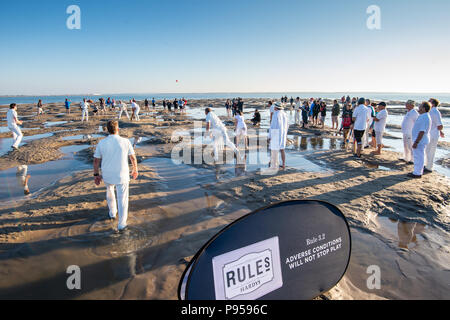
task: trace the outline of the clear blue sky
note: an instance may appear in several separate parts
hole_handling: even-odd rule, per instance
[[[0,5],[0,95],[15,94],[190,92],[365,91],[406,92],[450,92],[450,0],[315,0],[88,0],[39,0],[1,0]],[[66,8],[74,3],[81,8],[81,30],[68,30]],[[378,5],[381,9],[381,30],[368,30],[366,8],[371,5]]]

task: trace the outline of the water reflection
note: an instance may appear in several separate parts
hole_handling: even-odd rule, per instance
[[[28,173],[28,166],[26,165],[21,165],[17,167],[17,171],[16,175],[19,187],[22,187],[24,191],[24,195],[29,195],[30,193],[28,185],[28,182],[31,176]]]
[[[407,222],[399,221],[395,219],[388,219],[393,223],[397,224],[398,243],[398,247],[401,248],[408,249],[408,245],[413,244],[415,247],[418,243],[417,235],[419,235],[423,233],[426,227],[424,224],[413,222]]]

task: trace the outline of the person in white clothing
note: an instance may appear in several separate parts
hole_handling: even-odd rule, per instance
[[[219,160],[219,152],[222,150],[224,145],[228,146],[233,150],[236,155],[239,155],[239,152],[235,145],[229,138],[226,127],[215,113],[211,109],[212,105],[205,109],[206,120],[206,133],[212,133],[214,155],[214,159],[217,163]]]
[[[278,170],[278,153],[281,153],[282,163],[282,167],[283,171],[286,167],[286,161],[285,150],[286,146],[288,129],[289,125],[288,118],[284,111],[284,107],[277,103],[275,106],[275,111],[273,115],[271,123],[268,137],[270,140],[269,144],[271,152],[271,158],[270,165],[271,169],[275,169]]]
[[[19,126],[20,125],[22,125],[22,120],[21,122],[18,118],[17,111],[17,106],[14,102],[10,106],[10,108],[7,113],[7,123],[8,129],[12,132],[13,136],[13,142],[12,147],[14,150],[18,150],[19,145],[22,140],[23,136],[23,135]]]
[[[413,143],[412,138],[412,130],[415,122],[419,116],[419,114],[415,108],[415,102],[412,100],[408,100],[406,104],[407,113],[406,114],[401,125],[403,137],[404,151],[404,156],[402,160],[409,164],[413,164],[412,159],[412,154],[413,150],[412,147]]]
[[[119,101],[119,106],[118,104],[119,112],[118,119],[121,119],[122,113],[125,112],[125,114],[127,117],[129,121],[130,119],[127,109],[127,104],[126,104],[120,100]]]
[[[107,125],[109,136],[98,143],[94,155],[94,171],[95,183],[98,187],[103,179],[107,188],[106,196],[109,209],[109,216],[111,220],[115,219],[118,212],[119,217],[118,226],[118,231],[122,231],[127,227],[129,188],[130,175],[129,171],[128,158],[132,161],[132,170],[131,175],[133,179],[137,179],[138,175],[138,170],[136,157],[132,146],[130,140],[119,136],[119,130],[118,121],[114,120],[110,120]],[[117,187],[117,202],[114,190]],[[100,173],[100,162],[101,164],[101,176]]]
[[[369,148],[370,146],[369,139],[369,135],[371,130],[372,124],[374,120],[373,119],[375,111],[371,106],[371,102],[370,99],[366,99],[364,104],[366,108],[367,112],[367,124],[365,132],[362,139],[364,148]]]
[[[383,147],[382,140],[386,125],[388,114],[387,110],[386,109],[386,102],[382,102],[378,104],[378,109],[379,111],[375,118],[373,118],[374,122],[374,128],[373,128],[375,135],[377,146],[377,151],[373,152],[374,155],[381,155],[381,151]]]
[[[443,130],[442,117],[438,107],[440,103],[438,100],[433,98],[428,102],[432,104],[431,105],[430,115],[432,122],[431,127],[430,138],[430,142],[427,147],[426,152],[426,163],[424,171],[426,173],[431,173],[433,170],[435,155],[438,143],[440,137],[444,138],[445,136]]]
[[[354,124],[354,136],[357,144],[356,151],[356,156],[360,159],[363,143],[363,137],[366,131],[368,123],[368,119],[371,115],[369,109],[365,105],[365,99],[361,97],[358,101],[358,107],[355,108],[352,115],[352,119]]]
[[[138,121],[140,120],[139,116],[140,108],[138,104],[137,105],[136,100],[132,99],[134,100],[129,101],[131,102],[132,112],[131,120],[136,119],[136,121]]]
[[[417,178],[421,178],[423,174],[424,169],[425,155],[425,151],[430,141],[431,119],[429,112],[432,106],[427,102],[423,102],[419,109],[419,116],[414,125],[412,131],[414,164],[414,172],[408,174],[408,177]]]
[[[300,125],[301,107],[302,107],[301,102],[299,97],[297,97],[295,103],[295,123],[296,125]]]
[[[89,103],[85,100],[87,99],[83,99],[83,103],[82,101],[80,105],[82,112],[82,118],[81,122],[83,122],[85,118],[88,123],[89,117],[89,112],[88,114],[89,107]]]
[[[275,106],[272,101],[269,101],[268,104],[270,116],[270,123],[272,120],[273,114],[275,111]]]
[[[235,125],[236,145],[240,146],[241,141],[244,140],[244,144],[246,149],[248,145],[247,140],[247,128],[242,112],[239,110],[236,111],[235,121]]]

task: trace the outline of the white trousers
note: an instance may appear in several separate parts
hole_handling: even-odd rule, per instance
[[[85,118],[87,122],[89,118],[88,110],[87,109],[83,109],[82,112],[82,121],[81,119],[82,123],[84,120]]]
[[[115,218],[118,211],[119,218],[118,225],[118,229],[121,230],[127,226],[128,209],[129,195],[129,183],[121,184],[114,185],[105,183],[106,187],[106,196],[109,209],[109,215],[111,218]],[[117,190],[117,203],[116,198],[114,190],[116,188]]]
[[[413,151],[412,146],[413,144],[412,139],[412,135],[404,134],[403,135],[404,153],[404,159],[406,162],[410,162],[412,159],[412,155]]]
[[[13,125],[15,126],[10,126],[9,129],[12,132],[13,136],[13,147],[18,147],[21,141],[22,141],[23,135],[20,129],[17,125]]]
[[[296,110],[295,115],[295,124],[300,124],[300,111]]]
[[[136,121],[140,121],[139,115],[140,109],[136,109],[135,112],[135,117]]]
[[[414,170],[413,174],[416,175],[423,175],[423,172],[425,160],[425,150],[427,146],[428,145],[423,144],[419,144],[416,149],[413,149],[414,165]]]
[[[430,138],[430,142],[427,147],[426,150],[426,165],[425,165],[428,170],[432,170],[433,169],[435,156],[436,151],[439,139],[440,138]]]
[[[121,116],[124,111],[128,119],[130,119],[129,115],[126,109],[121,109],[119,112],[119,117],[117,118],[121,119]]]
[[[214,160],[217,162],[219,159],[219,152],[222,151],[224,145],[229,147],[236,153],[238,153],[238,150],[235,145],[229,138],[227,132],[218,130],[213,130],[212,132],[213,136],[213,140]]]

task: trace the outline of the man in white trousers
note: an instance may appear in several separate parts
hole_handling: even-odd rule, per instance
[[[431,106],[429,102],[425,102],[420,105],[419,111],[419,116],[414,125],[412,132],[413,144],[414,168],[414,172],[408,174],[408,177],[415,178],[421,178],[423,174],[424,170],[425,155],[425,151],[430,141],[431,119],[429,113]]]
[[[94,171],[95,183],[98,187],[103,179],[107,188],[106,196],[109,209],[109,215],[110,219],[115,219],[118,212],[119,217],[118,226],[118,232],[125,230],[127,226],[129,191],[129,186],[130,176],[128,162],[128,157],[131,161],[132,165],[132,170],[131,175],[133,179],[137,179],[138,175],[138,171],[137,162],[133,148],[129,139],[123,138],[119,136],[119,130],[118,121],[114,120],[110,120],[107,125],[109,136],[99,142],[96,148],[94,156]],[[114,191],[115,187],[117,190],[117,204]],[[102,174],[100,176],[100,162]]]
[[[125,113],[125,114],[127,117],[129,121],[130,119],[129,115],[127,111],[127,104],[126,104],[120,100],[119,99],[119,104],[118,106],[119,110],[119,114],[118,119],[121,119],[121,116],[124,111]]]
[[[278,158],[278,154],[281,153],[282,165],[281,167],[284,171],[286,167],[286,161],[285,150],[286,146],[288,129],[289,125],[288,119],[283,106],[276,104],[270,127],[269,133],[271,156],[271,162],[270,168],[273,169],[278,170],[279,159]]]
[[[82,118],[81,122],[82,122],[86,119],[87,123],[89,119],[88,108],[89,110],[89,103],[85,100],[87,99],[83,99],[83,103],[82,101],[80,105],[82,112]]]
[[[14,150],[18,150],[19,145],[22,140],[23,136],[23,135],[19,126],[20,125],[22,125],[22,120],[21,122],[18,118],[17,111],[17,105],[13,102],[10,106],[10,108],[7,113],[7,125],[9,129],[12,132],[13,136],[13,143],[12,147]]]
[[[434,99],[430,99],[429,103],[431,103],[430,117],[432,122],[431,127],[430,138],[430,142],[427,147],[426,152],[426,162],[425,166],[424,173],[431,173],[433,170],[435,155],[438,143],[440,137],[444,138],[445,136],[443,130],[442,117],[438,107],[440,103],[438,100],[433,98]]]
[[[139,115],[140,109],[139,105],[137,104],[135,99],[132,99],[131,102],[131,106],[133,111],[132,115],[131,120],[133,120],[133,117],[136,121],[140,121]]]
[[[212,105],[205,109],[206,120],[206,131],[207,135],[210,131],[212,133],[214,154],[214,161],[219,162],[219,153],[223,147],[223,145],[230,147],[237,156],[239,156],[239,152],[235,145],[229,138],[226,127],[215,113],[211,109]]]
[[[412,100],[408,100],[406,104],[407,113],[404,118],[401,126],[403,135],[404,152],[404,156],[402,160],[409,164],[413,164],[412,159],[412,151],[413,151],[412,147],[413,143],[412,138],[412,131],[415,122],[419,116],[419,114],[415,108],[415,102]]]

